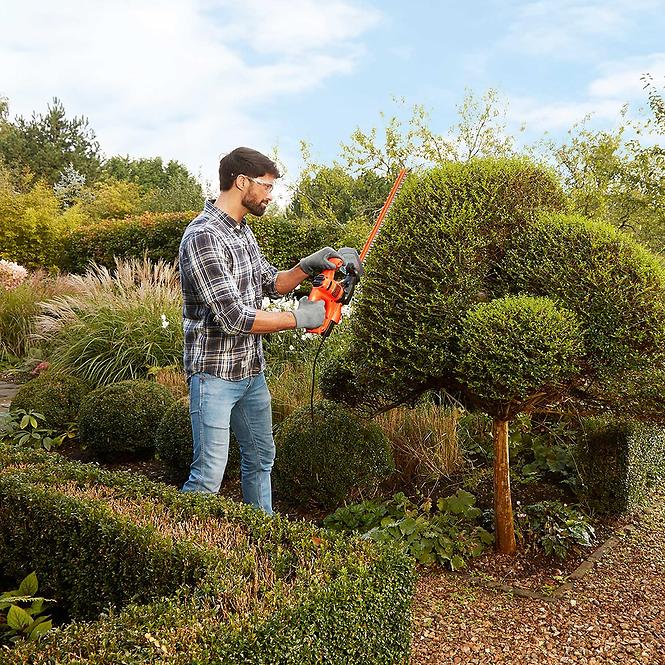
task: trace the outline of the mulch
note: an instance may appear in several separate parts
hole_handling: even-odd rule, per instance
[[[657,665],[665,663],[665,492],[654,494],[652,510],[635,517],[633,530],[617,531],[616,544],[590,565],[590,570],[557,598],[529,598],[482,586],[478,584],[476,570],[456,575],[435,570],[421,570],[414,605],[414,637],[411,665],[444,664],[508,664]],[[522,580],[518,574],[510,577],[510,584],[535,588],[533,580],[548,574],[546,566],[541,566],[539,576],[532,571]],[[552,592],[567,579],[567,570],[550,567],[551,589],[541,587],[540,592]],[[496,561],[495,572],[507,567],[506,557],[493,556]]]

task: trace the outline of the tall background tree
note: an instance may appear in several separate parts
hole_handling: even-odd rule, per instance
[[[54,98],[48,106],[45,114],[33,113],[30,120],[20,116],[13,122],[8,121],[8,106],[6,102],[0,123],[0,157],[13,169],[29,169],[38,179],[42,179],[52,186],[58,182],[65,169],[70,165],[88,181],[93,181],[98,176],[101,164],[100,147],[95,134],[85,117],[67,118],[64,106],[58,98]]]

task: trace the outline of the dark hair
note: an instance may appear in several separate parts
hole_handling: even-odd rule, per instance
[[[236,177],[242,174],[253,178],[269,174],[279,179],[280,174],[275,163],[270,158],[255,150],[245,147],[240,147],[235,149],[223,157],[220,162],[219,167],[220,189],[225,192],[231,188]]]

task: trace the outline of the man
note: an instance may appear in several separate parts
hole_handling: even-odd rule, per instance
[[[180,277],[183,295],[184,363],[189,385],[194,449],[190,475],[182,490],[186,492],[216,493],[221,485],[227,461],[231,428],[240,444],[243,500],[272,515],[271,474],[275,451],[272,429],[271,399],[264,376],[265,365],[261,335],[296,328],[313,329],[323,324],[325,307],[322,301],[312,302],[302,297],[295,312],[268,312],[260,310],[263,296],[276,297],[289,293],[307,278],[335,266],[327,259],[341,256],[328,246],[304,258],[292,270],[278,272],[263,256],[245,217],[249,213],[261,217],[272,199],[273,185],[280,174],[274,162],[257,151],[242,147],[234,150],[222,159],[219,166],[220,194],[215,202],[207,201],[201,214],[190,223],[183,234],[179,254]]]

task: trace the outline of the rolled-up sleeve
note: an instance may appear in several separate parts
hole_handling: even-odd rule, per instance
[[[190,281],[193,294],[211,310],[214,320],[227,335],[249,334],[256,317],[256,309],[245,305],[231,271],[230,261],[226,248],[213,234],[205,229],[191,234],[183,248],[180,268],[186,279]]]

